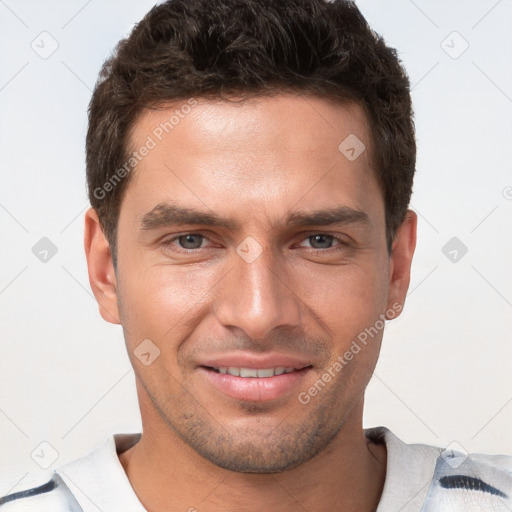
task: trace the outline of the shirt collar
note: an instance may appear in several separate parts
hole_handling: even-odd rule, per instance
[[[146,512],[139,500],[117,456],[128,449],[140,440],[141,433],[124,433],[111,435],[97,448],[89,454],[55,469],[71,490],[84,512],[96,512],[100,511],[117,512]]]

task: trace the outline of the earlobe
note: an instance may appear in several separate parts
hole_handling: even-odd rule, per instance
[[[416,245],[417,225],[417,214],[411,210],[408,210],[405,219],[399,227],[395,235],[392,246],[392,250],[390,258],[390,267],[388,297],[388,310],[392,309],[401,311],[405,302],[406,297],[410,282],[410,273],[412,261]]]
[[[97,213],[93,208],[89,208],[86,212],[85,217],[84,246],[86,255],[90,285],[98,303],[101,316],[108,322],[116,324],[121,324],[120,319],[117,301],[117,283],[110,248],[107,240],[103,232]]]

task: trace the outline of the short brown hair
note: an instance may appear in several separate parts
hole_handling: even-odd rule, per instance
[[[89,123],[86,141],[87,184],[91,205],[97,212],[115,263],[117,224],[122,197],[132,173],[120,171],[129,159],[130,133],[141,111],[175,100],[205,97],[254,96],[294,92],[342,101],[357,101],[364,107],[371,126],[372,158],[379,183],[383,191],[386,211],[386,233],[389,251],[397,228],[404,220],[411,196],[416,157],[413,117],[408,79],[395,50],[387,46],[384,40],[371,29],[354,3],[350,1],[298,0],[170,0],[152,8],[126,39],[121,40],[113,53],[103,65],[89,107]]]

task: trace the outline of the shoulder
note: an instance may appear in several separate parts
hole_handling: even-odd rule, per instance
[[[366,431],[366,435],[375,442],[385,442],[388,454],[387,473],[383,497],[386,505],[397,502],[399,496],[408,496],[403,505],[405,510],[420,510],[424,512],[432,512],[442,510],[456,510],[475,511],[479,510],[508,511],[512,510],[512,456],[467,453],[460,445],[454,443],[445,448],[423,444],[406,444],[384,427],[377,427]],[[384,507],[378,511],[391,509]]]
[[[471,454],[446,448],[437,460],[424,507],[425,512],[435,511],[454,503],[468,511],[479,510],[508,511],[512,509],[512,457],[504,455]]]
[[[492,455],[467,453],[460,445],[452,444],[444,448],[422,444],[406,444],[385,427],[376,427],[365,431],[366,437],[375,442],[386,443],[388,457],[386,478],[380,511],[392,510],[398,502],[404,511],[421,509],[422,512],[432,512],[442,510],[452,510],[477,511],[483,510],[504,511],[512,511],[512,455]]]
[[[90,509],[92,502],[94,510],[144,511],[121,465],[118,455],[131,447],[141,439],[141,433],[120,433],[108,436],[94,450],[57,468],[50,474],[36,475],[37,480],[33,480],[25,485],[25,489],[0,497],[0,512],[82,512]]]
[[[82,512],[82,509],[67,486],[58,474],[54,473],[50,479],[42,484],[19,491],[0,497],[0,512],[22,512],[26,511],[35,512]]]

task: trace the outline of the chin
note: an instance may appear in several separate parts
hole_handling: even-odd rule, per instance
[[[242,473],[268,474],[283,472],[294,468],[310,460],[325,448],[334,438],[340,430],[342,425],[334,424],[316,419],[314,423],[304,422],[300,424],[295,423],[287,425],[282,421],[276,425],[265,428],[261,422],[251,427],[251,422],[244,422],[244,426],[235,428],[231,424],[231,431],[227,431],[228,425],[216,432],[211,430],[207,436],[202,428],[196,429],[190,425],[182,439],[201,456],[213,464],[227,470]]]

